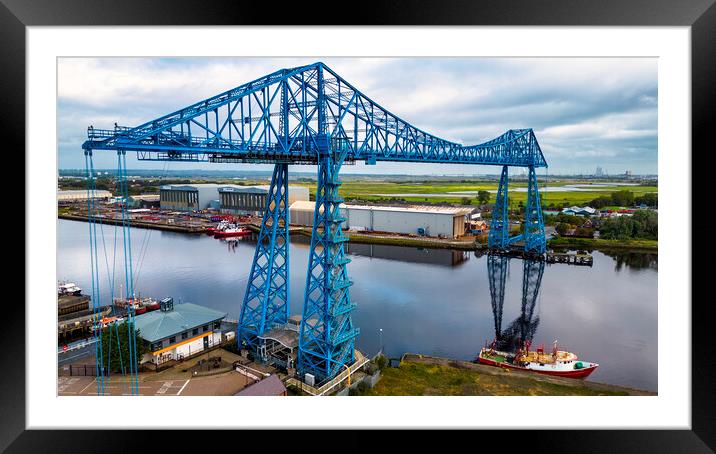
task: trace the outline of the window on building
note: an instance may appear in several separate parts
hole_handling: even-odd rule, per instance
[[[169,343],[172,344],[176,342],[176,338],[177,337],[173,336],[169,338]]]
[[[209,331],[207,330],[209,329],[208,325],[204,325],[203,328],[203,332]]]
[[[194,328],[192,332],[193,335],[197,335],[199,331],[199,329],[198,328]]]
[[[220,327],[220,323],[221,325],[220,321],[215,321],[213,325],[213,329],[219,329]]]
[[[162,348],[162,342],[160,341],[158,342],[154,342],[156,343],[151,344],[151,350],[154,351],[158,350]]]
[[[188,335],[188,332],[184,332],[181,334],[181,338],[183,339],[187,339]]]

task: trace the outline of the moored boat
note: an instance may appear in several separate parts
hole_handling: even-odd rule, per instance
[[[233,224],[230,225],[230,226],[220,231],[214,232],[214,238],[222,238],[235,237],[247,235],[251,234],[251,231],[248,229],[243,227],[239,227]]]
[[[73,282],[59,282],[58,285],[58,295],[68,295],[81,296],[82,289]]]
[[[599,364],[587,361],[579,360],[576,354],[570,352],[558,350],[555,340],[553,349],[551,353],[545,353],[542,346],[535,351],[529,351],[529,342],[522,348],[513,353],[495,350],[494,345],[482,348],[477,358],[478,363],[505,368],[522,370],[549,375],[582,379],[588,376],[598,368]]]

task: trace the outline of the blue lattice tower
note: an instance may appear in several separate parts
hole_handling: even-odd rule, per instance
[[[318,383],[334,377],[346,366],[354,362],[354,342],[359,330],[353,326],[351,313],[355,306],[350,300],[349,287],[353,284],[347,275],[346,265],[351,261],[345,257],[344,244],[349,239],[342,233],[341,225],[344,220],[340,212],[340,204],[342,200],[338,195],[339,182],[336,177],[340,166],[332,157],[323,157],[319,163],[317,192],[302,321],[300,329],[298,367],[300,374],[311,373]]]
[[[543,216],[536,174],[534,166],[529,166],[528,194],[524,220],[524,237],[525,251],[538,254],[543,254],[546,249],[545,229],[544,227]]]
[[[495,204],[493,208],[490,229],[488,236],[488,247],[491,249],[507,249],[510,243],[509,230],[509,217],[508,194],[508,166],[503,166]]]
[[[260,230],[250,273],[243,301],[237,335],[239,346],[245,345],[256,353],[257,338],[275,326],[286,324],[289,314],[289,217],[288,194],[288,163],[277,163],[274,168],[266,205]]]

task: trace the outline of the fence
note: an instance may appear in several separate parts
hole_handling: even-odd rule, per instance
[[[83,365],[66,365],[60,368],[58,374],[61,376],[97,376],[97,368],[96,364],[85,364]],[[108,371],[106,367],[102,369],[103,371],[103,375],[106,376],[108,375]]]

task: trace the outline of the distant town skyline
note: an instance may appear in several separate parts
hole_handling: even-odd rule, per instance
[[[605,175],[632,174],[657,174],[657,60],[653,58],[264,58],[223,58],[62,58],[58,60],[58,165],[60,169],[84,168],[84,158],[81,148],[89,124],[99,128],[111,128],[115,122],[124,126],[135,126],[282,68],[322,61],[371,98],[398,116],[418,127],[443,138],[468,145],[490,140],[509,129],[533,128],[550,168],[540,169],[539,174],[573,174],[594,175],[598,166]],[[343,173],[397,174],[472,175],[497,173],[497,168],[465,165],[430,165],[380,162],[375,166],[344,166]],[[170,163],[172,170],[186,170],[198,167],[207,170],[269,170],[270,165],[191,163]],[[138,161],[130,152],[127,164],[130,169],[164,169],[165,163]],[[94,160],[96,168],[112,168],[117,165],[114,153],[97,153]],[[295,166],[298,171],[313,171],[311,166]]]

